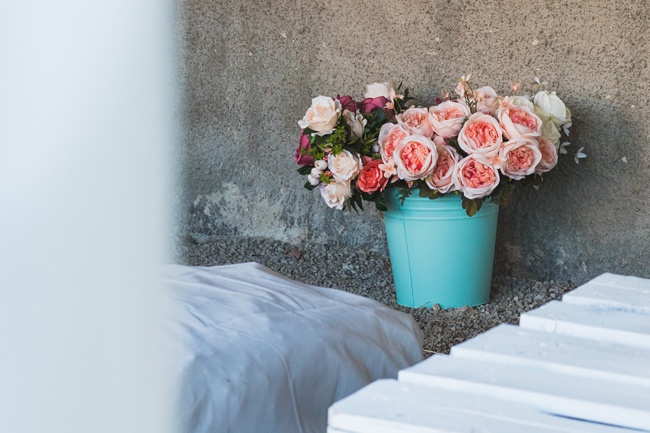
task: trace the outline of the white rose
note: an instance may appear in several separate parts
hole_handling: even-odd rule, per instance
[[[321,136],[329,134],[333,131],[337,123],[341,113],[341,105],[339,101],[325,96],[319,96],[312,99],[312,104],[303,118],[298,123],[302,129],[308,128],[314,131]]]
[[[542,125],[541,136],[547,138],[554,146],[555,144],[556,149],[559,149],[561,135],[559,131],[556,126],[550,118],[546,117],[546,118],[542,117]]]
[[[344,150],[336,155],[332,154],[328,155],[328,167],[336,180],[343,181],[348,181],[354,179],[358,174],[362,168],[362,164],[360,158],[346,150]]]
[[[347,200],[351,195],[351,190],[350,183],[338,181],[333,179],[329,184],[321,183],[320,190],[321,195],[329,207],[342,210]]]
[[[542,118],[547,117],[551,119],[555,125],[559,128],[566,124],[571,122],[570,113],[566,108],[562,100],[557,96],[555,92],[539,91],[534,97],[534,103],[536,111],[538,111],[542,114]]]
[[[511,104],[519,106],[524,106],[528,108],[532,111],[534,111],[534,105],[532,101],[526,96],[510,96],[509,99]]]
[[[350,128],[352,135],[358,139],[362,138],[365,127],[367,123],[367,119],[364,118],[362,114],[358,113],[354,113],[348,110],[343,110],[343,116],[346,122]]]
[[[366,93],[364,94],[364,98],[369,98],[384,97],[392,101],[392,100],[403,97],[402,95],[398,95],[395,90],[390,83],[386,82],[384,83],[374,83],[367,86]]]

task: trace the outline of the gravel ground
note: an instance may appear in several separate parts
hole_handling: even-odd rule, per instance
[[[554,299],[559,299],[566,292],[576,287],[570,283],[550,281],[544,282],[512,277],[494,277],[492,283],[491,302],[478,307],[464,307],[456,309],[422,308],[411,308],[400,306],[396,303],[389,257],[380,254],[336,245],[311,245],[299,247],[278,241],[260,238],[237,238],[227,237],[200,244],[181,245],[177,254],[179,262],[190,265],[206,266],[247,262],[258,262],[288,277],[308,284],[339,289],[372,298],[395,309],[412,315],[425,334],[424,349],[425,357],[435,353],[449,353],[450,347],[475,336],[501,323],[517,324],[521,313],[538,307]]]

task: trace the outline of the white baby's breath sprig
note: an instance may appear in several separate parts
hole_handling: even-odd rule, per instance
[[[541,82],[539,77],[534,77],[534,82],[539,85],[542,86],[546,85],[549,83],[545,81]]]
[[[560,154],[567,154],[568,152],[566,148],[567,147],[570,145],[570,142],[565,142],[561,143],[559,151]]]
[[[575,155],[574,159],[577,165],[578,163],[579,165],[579,160],[582,159],[586,158],[587,156],[583,151],[584,147],[581,147],[577,152]]]

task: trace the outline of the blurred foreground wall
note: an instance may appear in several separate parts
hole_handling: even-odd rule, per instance
[[[173,378],[165,363],[170,354],[164,350],[167,300],[160,276],[160,264],[167,261],[167,238],[173,177],[168,167],[176,133],[173,118],[175,103],[171,2],[148,0],[62,0],[54,2],[41,0],[25,2],[0,1],[0,284],[0,433],[172,433]]]
[[[510,206],[501,210],[497,249],[497,273],[581,282],[606,270],[650,277],[650,75],[650,4],[631,0],[578,2],[558,1],[390,1],[240,1],[177,0],[180,19],[176,32],[184,45],[181,83],[184,97],[185,133],[179,161],[183,168],[184,186],[176,192],[181,222],[176,231],[182,239],[205,240],[217,235],[266,236],[298,244],[306,242],[339,243],[386,251],[382,221],[373,209],[360,216],[328,209],[317,192],[306,191],[292,158],[299,134],[298,123],[315,95],[349,94],[361,98],[366,84],[377,81],[403,81],[421,103],[431,105],[443,86],[452,90],[461,74],[472,73],[475,85],[489,85],[504,93],[510,82],[528,81],[537,76],[547,81],[572,110],[574,125],[571,130],[572,154],[583,145],[588,156],[577,167],[572,157],[563,158],[540,190],[519,190]]]

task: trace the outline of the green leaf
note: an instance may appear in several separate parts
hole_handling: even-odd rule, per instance
[[[308,182],[307,181],[304,185],[304,189],[305,188],[311,191],[312,190],[316,188],[316,186],[312,185]]]
[[[425,198],[429,197],[430,190],[426,188],[421,187],[419,190],[419,196],[423,198]]]
[[[470,217],[474,215],[479,211],[482,206],[484,199],[471,199],[463,198],[462,203],[462,207],[466,210],[466,214]]]
[[[312,167],[310,166],[304,166],[302,167],[301,167],[297,170],[299,174],[303,175],[307,175],[311,173]]]
[[[353,195],[353,198],[356,203],[356,204],[363,212],[363,202],[362,198],[360,194],[357,193]]]
[[[388,211],[388,209],[386,205],[385,199],[383,194],[379,193],[375,201],[375,206],[377,210],[383,212]]]
[[[407,187],[402,187],[398,188],[398,196],[400,200],[401,205],[403,206],[406,199],[407,198],[411,195],[412,191],[412,190]]]

